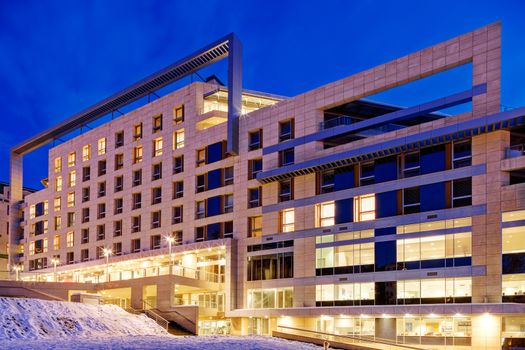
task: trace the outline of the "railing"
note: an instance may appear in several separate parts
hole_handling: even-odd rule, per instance
[[[320,130],[323,130],[335,127],[342,125],[349,125],[353,123],[353,119],[351,117],[347,116],[341,116],[334,118],[320,123]]]
[[[210,300],[191,300],[180,298],[174,298],[174,305],[180,306],[187,305],[195,305],[202,308],[207,308],[218,309],[218,303]]]
[[[155,308],[149,303],[145,300],[142,300],[143,304],[144,313],[150,318],[152,319],[159,325],[165,329],[168,330],[169,326],[169,321],[151,309]]]
[[[405,349],[416,350],[424,350],[422,348],[400,344],[392,340],[375,337],[342,335],[324,332],[310,330],[278,325],[277,327],[278,331],[273,336],[286,338],[286,335],[296,336],[292,340],[300,340],[301,337],[317,340],[317,344],[323,342],[345,344],[350,344],[366,348],[388,350],[401,350]]]
[[[505,158],[512,158],[521,156],[525,155],[525,144],[517,144],[519,145],[514,145],[505,149]]]

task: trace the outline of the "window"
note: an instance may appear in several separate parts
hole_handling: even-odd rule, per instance
[[[403,163],[403,177],[406,178],[414,176],[420,175],[420,154],[419,150],[414,152],[404,154]]]
[[[471,140],[465,140],[467,141],[454,142],[453,147],[453,168],[458,168],[468,166],[470,166],[472,161],[472,157]]]
[[[183,148],[184,146],[185,138],[184,129],[180,129],[180,130],[175,131],[173,135],[173,148],[174,150]]]
[[[282,253],[248,257],[248,264],[247,268],[248,272],[247,281],[265,280],[287,278],[293,278],[293,252],[288,252],[286,253]]]
[[[142,169],[138,169],[138,170],[133,171],[133,186],[138,186],[142,184]]]
[[[124,155],[122,154],[116,154],[115,157],[115,170],[119,170],[123,168],[124,164]]]
[[[262,129],[258,129],[249,133],[249,141],[248,150],[250,151],[262,148]]]
[[[196,193],[198,193],[206,191],[206,174],[204,174],[196,176]]]
[[[151,213],[151,228],[153,229],[162,227],[161,226],[161,211],[156,211]]]
[[[91,157],[91,146],[89,143],[88,145],[84,145],[82,149],[82,161],[89,161]]]
[[[162,199],[162,188],[160,187],[156,187],[152,189],[152,205],[158,204],[161,203]]]
[[[141,123],[134,125],[133,130],[133,137],[134,141],[140,140],[142,137],[142,123]]]
[[[182,198],[184,194],[184,185],[183,181],[178,181],[173,183],[173,195],[172,197],[173,199]]]
[[[56,250],[60,250],[60,235],[55,235],[53,239],[53,249]]]
[[[452,205],[454,208],[457,207],[468,206],[472,205],[472,178],[465,178],[452,181]]]
[[[182,105],[175,107],[173,110],[173,120],[174,124],[182,124],[180,123],[184,122],[184,105]]]
[[[90,167],[88,166],[82,168],[82,180],[83,182],[91,180],[90,179]]]
[[[162,163],[156,163],[158,164],[154,164],[152,170],[152,181],[158,180],[162,178]]]
[[[172,233],[172,237],[175,239],[174,244],[175,245],[181,245],[183,241],[183,231],[175,231]]]
[[[196,219],[204,218],[205,216],[205,201],[200,201],[196,202]]]
[[[143,151],[142,146],[138,145],[140,146],[135,146],[133,150],[133,163],[136,164],[141,162],[142,160],[142,153]]]
[[[256,179],[258,172],[259,174],[262,170],[263,162],[262,163],[262,158],[259,158],[255,159],[249,160],[248,167],[248,180]]]
[[[69,192],[67,196],[67,207],[74,207],[75,205],[75,193],[73,192]]]
[[[81,244],[85,244],[89,243],[89,229],[87,228],[81,230]]]
[[[74,252],[67,252],[66,257],[66,264],[73,264],[75,262],[74,259]]]
[[[54,219],[54,228],[56,231],[61,230],[61,216],[55,216]]]
[[[106,183],[105,181],[103,182],[98,183],[98,198],[104,197],[106,194]]]
[[[59,192],[60,191],[62,190],[62,178],[61,176],[57,176],[55,179],[55,191]]]
[[[102,155],[106,154],[106,138],[100,138],[98,141],[98,155]]]
[[[105,238],[105,225],[103,224],[99,225],[97,225],[97,241],[104,240]]]
[[[233,194],[226,194],[228,195],[224,195],[224,208],[223,212],[225,213],[229,213],[233,212]]]
[[[76,165],[76,153],[74,152],[70,152],[68,155],[68,167],[72,167]]]
[[[114,201],[114,215],[117,215],[122,213],[123,211],[123,198],[116,198]]]
[[[294,164],[294,148],[290,148],[285,150],[279,151],[279,166],[285,166]]]
[[[407,214],[418,213],[420,212],[420,187],[414,187],[410,188],[403,189],[403,214]]]
[[[182,154],[181,156],[175,157],[174,156],[173,163],[173,174],[177,174],[183,172],[184,170],[184,157]]]
[[[224,174],[223,178],[223,182],[224,186],[233,184],[234,182],[234,167],[226,167],[228,168],[224,168],[223,173]]]
[[[162,129],[162,114],[160,115],[154,116],[152,122],[152,132],[155,133],[160,132]]]
[[[248,218],[248,237],[257,237],[262,236],[262,216],[253,216]]]
[[[162,137],[160,137],[153,140],[153,154],[152,156],[154,157],[162,155],[163,151],[163,141]]]
[[[141,215],[132,217],[132,227],[131,229],[132,233],[140,232],[141,230]]]
[[[222,234],[223,237],[225,238],[229,237],[233,237],[233,221],[228,221],[223,223]]]
[[[365,163],[361,163],[360,166],[360,176],[359,178],[360,182],[360,186],[363,186],[373,184],[375,180],[375,169],[374,162],[369,162]]]
[[[74,246],[74,232],[72,231],[70,231],[66,233],[67,241],[66,245],[69,249],[70,248]]]
[[[123,146],[124,144],[124,131],[120,131],[116,133],[115,134],[115,148],[118,148]]]
[[[59,211],[61,210],[61,197],[56,197],[54,200],[54,211],[58,212]]]
[[[279,202],[290,201],[288,200],[293,200],[293,179],[288,179],[284,180],[279,181]]]
[[[82,262],[89,261],[89,249],[82,249],[81,252],[81,260]]]
[[[161,235],[152,235],[150,239],[150,248],[151,250],[160,249],[161,247]]]
[[[54,172],[57,173],[61,172],[62,170],[62,158],[60,157],[56,157],[54,160]]]
[[[123,175],[119,175],[121,176],[116,176],[114,180],[115,188],[114,187],[114,192],[119,192],[123,190],[123,186],[124,180]]]
[[[139,238],[135,239],[132,239],[131,242],[131,249],[132,253],[140,252],[141,248],[141,242]]]
[[[82,208],[82,223],[85,223],[89,222],[90,218],[90,208]]]
[[[284,233],[287,232],[291,232],[295,230],[294,224],[295,220],[295,213],[293,208],[289,209],[286,209],[280,212],[280,231]]]
[[[172,208],[173,217],[172,215],[172,224],[178,224],[183,222],[183,206],[176,206]]]
[[[375,262],[375,247],[374,243],[363,243],[357,244],[342,245],[333,247],[317,248],[316,251],[316,268],[332,268],[354,266],[367,266],[372,267]],[[365,272],[362,269],[361,272]],[[372,232],[373,237],[373,229]]]
[[[204,165],[206,162],[206,156],[205,149],[199,149],[198,151],[197,149],[196,161],[197,167]]]
[[[294,121],[295,120],[292,119],[285,121],[279,123],[279,142],[281,142],[295,138],[294,137]]]
[[[122,255],[122,242],[115,242],[114,241],[112,250],[113,254],[117,256]]]
[[[107,170],[107,164],[106,160],[100,160],[98,163],[98,176],[102,176],[106,174]]]
[[[132,210],[138,209],[141,208],[141,194],[140,192],[138,193],[133,193],[132,196]]]
[[[252,188],[248,189],[248,208],[253,208],[258,207],[262,205],[262,187],[255,187],[257,188]]]
[[[332,226],[335,224],[335,204],[333,200],[329,202],[321,203],[316,205],[316,219],[317,227],[321,227]]]
[[[319,194],[330,193],[334,191],[335,181],[335,175],[333,170],[327,170],[320,173],[319,172],[318,179],[319,183],[318,188],[318,192]]]
[[[206,227],[204,226],[200,227],[196,227],[195,230],[195,240],[196,242],[203,241],[205,238],[206,232]]]
[[[354,197],[354,222],[366,221],[375,219],[375,194],[368,194],[370,195],[365,195]]]
[[[121,236],[122,234],[122,226],[123,228],[122,220],[118,220],[113,222],[113,236],[116,237]]]

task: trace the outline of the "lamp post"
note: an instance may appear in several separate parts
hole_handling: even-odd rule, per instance
[[[107,248],[103,248],[103,254],[106,259],[106,282],[109,282],[109,258],[113,253],[111,249]]]
[[[173,263],[172,256],[172,244],[173,244],[175,240],[173,236],[166,236],[165,238],[168,244],[169,256],[169,270],[170,276],[172,273],[172,267]]]
[[[55,257],[51,259],[51,261],[54,267],[54,282],[58,281],[57,280],[57,266],[59,263],[59,259]]]

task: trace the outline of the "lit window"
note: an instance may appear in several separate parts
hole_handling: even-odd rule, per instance
[[[179,124],[183,122],[184,120],[184,105],[180,105],[182,106],[175,107],[173,111],[173,120],[175,124]]]
[[[69,173],[69,177],[68,181],[69,183],[69,187],[72,187],[76,185],[76,171],[74,170],[70,172]]]
[[[294,231],[295,227],[294,228],[295,216],[294,209],[288,209],[281,211],[281,215],[280,219],[281,223],[281,232],[290,232]]]
[[[133,130],[133,135],[134,141],[139,140],[142,138],[142,123],[141,123],[134,125]]]
[[[91,156],[91,148],[89,144],[88,145],[84,145],[82,151],[82,161],[89,161]]]
[[[257,237],[262,236],[262,216],[254,216],[248,218],[248,237]]]
[[[185,139],[184,129],[181,129],[174,132],[174,138],[173,142],[174,146],[174,149],[179,149],[184,147],[184,143]]]
[[[504,274],[502,277],[502,296],[519,296],[525,294],[525,274]]]
[[[55,235],[53,239],[53,249],[56,250],[60,250],[60,235]]]
[[[57,192],[62,190],[62,178],[61,176],[57,176],[55,179],[55,189]]]
[[[35,205],[31,205],[29,208],[29,218],[32,219],[36,217],[36,207]]]
[[[68,167],[72,167],[76,165],[76,153],[74,152],[70,152],[68,155]]]
[[[316,219],[317,227],[322,227],[331,226],[335,224],[335,205],[334,201],[330,201],[316,205]]]
[[[45,238],[43,240],[43,251],[44,253],[48,252],[48,240],[49,239]]]
[[[75,193],[73,192],[69,192],[67,198],[67,206],[70,207],[74,207],[75,203]]]
[[[162,115],[158,115],[153,117],[153,122],[152,120],[153,127],[152,132],[154,133],[158,132],[162,130]]]
[[[35,253],[35,242],[33,241],[32,240],[29,244],[29,255],[34,255]]]
[[[374,220],[375,218],[375,194],[365,195],[359,196],[354,198],[354,221],[356,222]]]
[[[102,155],[106,153],[106,138],[102,138],[98,140],[98,155]]]
[[[136,146],[135,148],[134,146],[133,159],[134,164],[138,163],[142,161],[142,146]]]
[[[54,172],[56,173],[61,172],[62,168],[62,158],[60,157],[58,157],[54,159]]]
[[[160,138],[154,139],[153,144],[153,157],[162,155],[163,142],[162,137],[158,137]]]
[[[68,232],[67,233],[67,247],[69,248],[74,246],[74,232],[72,231]]]
[[[54,200],[54,211],[60,211],[61,209],[61,197],[56,197]]]
[[[54,229],[57,231],[61,229],[61,216],[55,216],[54,219]]]
[[[502,254],[508,254],[521,253],[525,252],[525,226],[518,226],[516,227],[510,227],[502,229]]]

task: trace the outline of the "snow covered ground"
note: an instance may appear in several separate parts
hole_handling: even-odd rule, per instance
[[[0,298],[0,349],[63,350],[110,350],[138,349],[142,350],[169,349],[199,350],[203,349],[234,350],[311,350],[320,348],[312,345],[266,337],[178,337],[170,335],[153,321],[144,315],[133,315],[116,306],[110,305],[93,305],[32,299]]]

